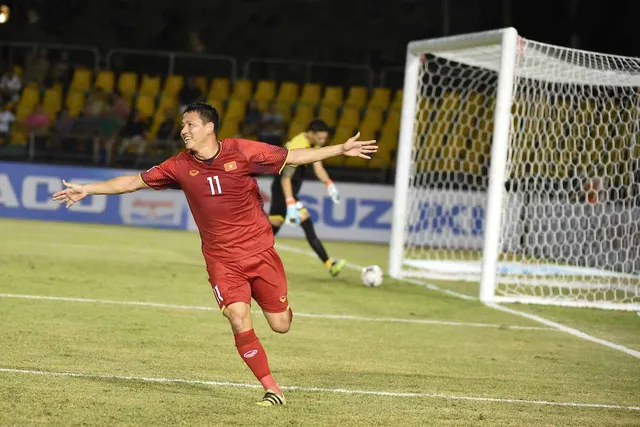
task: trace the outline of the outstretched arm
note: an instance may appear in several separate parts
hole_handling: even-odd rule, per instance
[[[359,131],[356,135],[343,144],[329,146],[318,148],[306,148],[290,150],[287,160],[287,164],[297,165],[313,163],[332,157],[340,155],[361,157],[367,159],[372,158],[368,155],[376,152],[378,147],[375,145],[376,140],[364,141],[356,141],[360,134]]]
[[[145,188],[146,186],[139,175],[124,175],[106,181],[98,182],[84,185],[69,183],[64,180],[62,181],[66,188],[58,192],[53,195],[53,200],[57,201],[61,203],[66,203],[66,207],[68,208],[88,195],[108,195],[128,193],[136,191]]]

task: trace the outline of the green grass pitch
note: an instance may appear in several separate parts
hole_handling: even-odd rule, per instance
[[[263,395],[255,379],[237,355],[228,323],[218,311],[206,276],[197,233],[80,224],[0,219],[0,426],[71,425],[372,426],[536,426],[640,426],[640,358],[576,337],[525,318],[486,307],[479,303],[387,278],[381,288],[364,288],[355,269],[347,269],[333,280],[318,260],[307,254],[307,241],[278,239],[278,248],[287,270],[290,302],[296,314],[291,332],[283,336],[271,332],[259,311],[254,317],[256,331],[268,353],[274,377],[286,388],[287,407],[261,408],[252,404]],[[543,317],[640,352],[640,317],[637,313],[511,305],[515,309]],[[360,265],[377,264],[386,269],[386,246],[326,242],[330,254]],[[471,294],[477,290],[454,284],[453,289]]]

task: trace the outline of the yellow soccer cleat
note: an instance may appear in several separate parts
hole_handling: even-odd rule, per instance
[[[286,401],[283,395],[279,395],[270,390],[267,390],[264,396],[260,401],[256,402],[256,405],[263,406],[268,406],[285,405]]]
[[[346,262],[347,261],[339,259],[337,260],[333,260],[330,265],[329,270],[330,274],[334,277],[336,277],[340,272],[343,268],[345,266]]]

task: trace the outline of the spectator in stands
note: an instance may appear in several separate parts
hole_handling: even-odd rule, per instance
[[[202,100],[203,95],[200,89],[197,85],[195,77],[189,77],[187,80],[187,84],[183,87],[179,94],[179,103],[180,113],[183,113],[187,106],[192,103]]]
[[[12,70],[4,74],[0,80],[0,98],[2,99],[3,103],[14,102],[18,101],[20,93],[22,86],[22,82],[20,78],[13,68]]]
[[[34,81],[38,83],[41,88],[44,84],[49,71],[50,65],[47,56],[47,52],[45,48],[38,51],[34,48],[34,49],[27,59],[25,69],[24,82],[27,84]]]
[[[84,153],[85,156],[91,156],[93,152],[93,143],[96,136],[99,132],[100,122],[100,117],[95,115],[91,110],[87,104],[82,113],[75,122],[73,126],[72,132],[75,137],[74,142],[76,143],[81,142],[85,150]],[[80,150],[80,146],[76,146],[74,151]]]
[[[89,110],[93,115],[97,116],[101,116],[105,110],[108,106],[108,94],[100,88],[94,88],[89,94],[86,101]]]
[[[141,156],[144,154],[147,145],[146,134],[148,127],[148,121],[141,113],[136,112],[133,119],[128,121],[125,125],[120,134],[122,138],[118,152],[120,156],[132,145],[136,146],[138,155]]]
[[[114,113],[117,115],[122,122],[128,122],[130,114],[130,109],[129,105],[125,99],[121,95],[117,94],[112,94],[109,101]]]
[[[157,141],[169,140],[173,140],[175,137],[176,126],[175,125],[175,117],[173,108],[169,107],[165,109],[165,118],[161,123],[157,132],[156,137]]]
[[[93,148],[94,163],[97,165],[103,165],[108,166],[111,162],[111,158],[116,139],[121,127],[121,121],[111,107],[107,106],[103,111],[99,121],[99,131],[94,139]]]
[[[262,117],[259,136],[258,137],[259,140],[270,144],[279,146],[282,145],[284,133],[284,117],[277,109],[275,103],[271,103],[269,109]]]
[[[251,100],[248,104],[245,116],[242,123],[242,132],[246,137],[253,136],[255,139],[259,133],[261,121],[262,121],[262,115],[255,100]]]
[[[11,110],[8,104],[4,106],[3,111],[0,111],[0,143],[6,142],[8,140],[8,136],[10,132],[13,122],[15,122],[15,116]]]
[[[58,113],[53,127],[52,144],[52,149],[56,151],[60,151],[63,146],[63,141],[70,136],[74,126],[75,120],[71,115],[68,108],[64,107]]]
[[[48,133],[51,122],[48,114],[43,111],[42,103],[39,103],[30,114],[26,117],[24,122],[30,132],[36,134],[43,134]]]
[[[71,68],[72,68],[68,53],[67,51],[62,51],[59,58],[52,67],[51,72],[51,79],[53,84],[58,83],[62,84],[65,94],[71,79]]]

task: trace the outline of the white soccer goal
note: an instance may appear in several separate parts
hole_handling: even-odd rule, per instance
[[[398,156],[389,272],[392,277],[415,277],[451,281],[454,288],[480,283],[480,300],[487,302],[513,302],[640,310],[640,145],[635,143],[640,134],[640,59],[575,50],[536,42],[520,37],[513,28],[414,42],[408,44]]]

